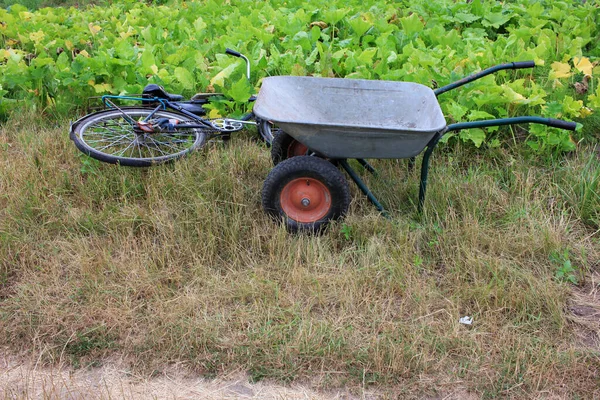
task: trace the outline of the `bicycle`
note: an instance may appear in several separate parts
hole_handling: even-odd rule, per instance
[[[273,142],[274,130],[269,122],[257,119],[251,111],[238,119],[225,118],[213,119],[205,119],[206,110],[203,106],[220,94],[206,93],[198,94],[186,101],[182,95],[169,93],[161,86],[149,83],[144,89],[141,97],[109,95],[102,96],[104,110],[88,114],[71,124],[69,135],[78,149],[86,155],[103,162],[134,167],[148,167],[177,159],[204,145],[209,140],[219,138],[227,139],[231,133],[239,131],[246,125],[256,125],[262,139],[269,145]],[[246,75],[250,80],[250,63],[248,58],[237,51],[226,49],[224,53],[243,59],[246,64]],[[140,101],[142,106],[120,106],[115,103],[123,101]],[[257,98],[253,96],[247,101],[254,102]]]

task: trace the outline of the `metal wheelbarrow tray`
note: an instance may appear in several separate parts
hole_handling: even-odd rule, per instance
[[[301,230],[318,231],[331,220],[343,217],[350,203],[346,179],[334,165],[340,165],[378,210],[385,214],[383,207],[346,160],[355,158],[368,172],[375,173],[374,168],[364,159],[371,158],[414,158],[423,151],[418,208],[422,210],[425,197],[430,155],[444,133],[466,129],[528,123],[537,123],[562,129],[575,130],[576,123],[556,119],[528,116],[454,123],[447,125],[437,99],[439,95],[500,70],[530,68],[536,66],[532,60],[497,65],[437,89],[433,90],[421,84],[405,82],[356,80],[349,79],[285,76],[271,77],[264,79],[253,113],[259,118],[272,122],[282,129],[281,138],[286,140],[286,153],[273,156],[275,166],[266,179],[262,191],[263,207],[267,213],[286,222],[287,228],[293,231]],[[276,148],[277,136],[273,143],[273,152]]]
[[[264,119],[276,122],[287,133],[313,150],[330,158],[407,158],[417,156],[438,131],[445,129],[446,122],[433,90],[423,85],[406,82],[357,80],[334,78],[319,78],[288,76],[267,77],[263,82],[259,96],[254,108],[254,113]]]

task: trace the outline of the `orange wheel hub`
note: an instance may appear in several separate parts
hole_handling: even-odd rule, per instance
[[[296,140],[293,140],[288,147],[287,152],[288,159],[289,158],[299,156],[306,155],[307,151],[308,151],[308,147]]]
[[[285,185],[280,195],[280,204],[282,209],[289,218],[302,223],[308,223],[315,222],[322,218],[327,214],[331,207],[331,195],[329,189],[322,183],[318,180],[311,178],[298,178],[291,181]]]

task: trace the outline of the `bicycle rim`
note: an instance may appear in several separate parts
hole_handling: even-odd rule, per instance
[[[109,110],[93,114],[80,120],[73,129],[75,135],[74,139],[78,148],[88,155],[101,161],[129,166],[148,166],[161,163],[181,157],[203,144],[206,138],[206,132],[198,128],[188,128],[175,126],[171,129],[158,132],[143,132],[131,121],[143,121],[147,122],[160,118],[168,118],[178,123],[194,121],[185,115],[168,111],[156,111],[150,120],[146,120],[154,110],[139,108],[131,108],[120,110]]]

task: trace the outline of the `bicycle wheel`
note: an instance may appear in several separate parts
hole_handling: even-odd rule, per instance
[[[162,110],[154,112],[153,108],[125,107],[120,110],[113,109],[97,112],[84,117],[74,123],[71,128],[70,136],[79,150],[93,158],[104,162],[135,167],[146,167],[166,162],[183,156],[198,147],[204,144],[208,131],[203,129],[179,127],[176,125],[185,122],[194,122],[190,117],[180,113]],[[169,121],[169,129],[145,131],[142,121],[147,125],[162,119]]]

